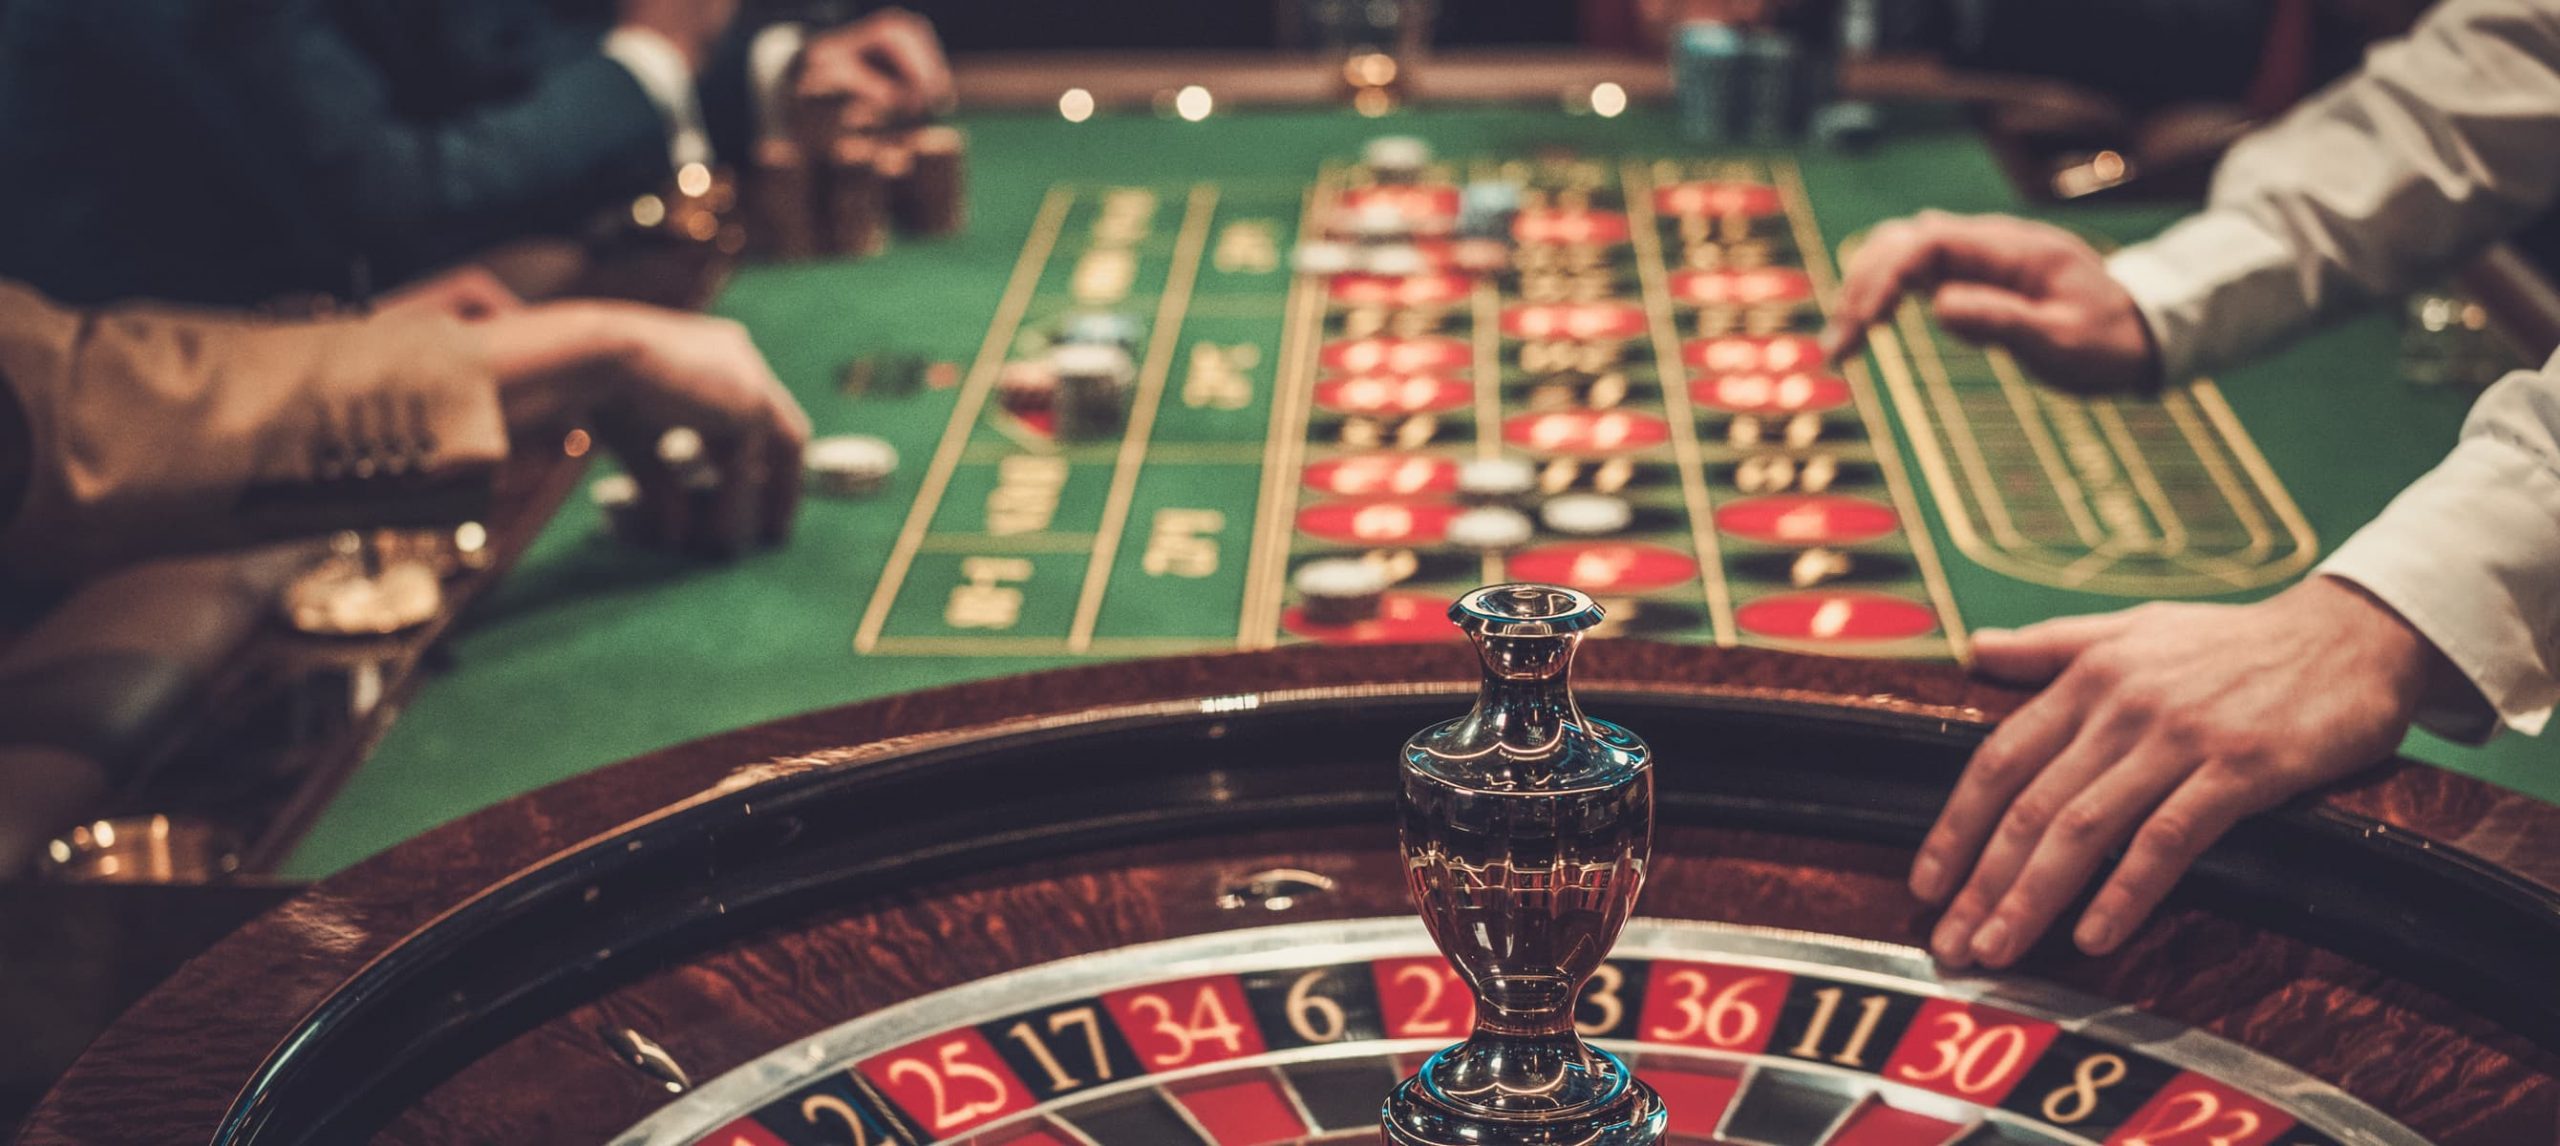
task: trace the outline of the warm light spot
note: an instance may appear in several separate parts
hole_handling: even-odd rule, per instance
[[[480,522],[467,521],[456,527],[453,538],[456,551],[467,554],[480,552],[486,547],[488,540],[487,528]]]
[[[1072,123],[1084,122],[1092,117],[1096,109],[1095,96],[1085,88],[1069,88],[1059,97],[1058,108],[1063,118]]]
[[[631,216],[634,223],[642,228],[654,228],[666,219],[666,203],[658,196],[650,194],[641,196],[634,200],[631,209]]]
[[[688,216],[685,225],[685,234],[696,241],[709,241],[716,236],[719,226],[717,217],[707,212],[697,212]]]
[[[567,432],[563,440],[562,447],[564,455],[571,458],[584,457],[593,444],[588,431],[573,428]]]
[[[1207,89],[1199,85],[1187,85],[1177,92],[1174,103],[1176,113],[1187,121],[1198,122],[1208,117],[1213,107],[1213,98]]]
[[[1353,97],[1353,106],[1358,113],[1366,117],[1375,118],[1383,116],[1394,110],[1396,101],[1385,88],[1370,87],[1358,90]]]
[[[1347,57],[1344,66],[1344,75],[1347,82],[1356,87],[1381,87],[1394,83],[1399,70],[1395,58],[1383,52],[1364,52]]]
[[[2126,173],[2126,162],[2118,152],[2111,150],[2102,150],[2092,157],[2090,164],[2091,172],[2099,181],[2111,183],[2123,178]]]
[[[682,165],[676,176],[676,188],[685,196],[698,197],[707,193],[712,187],[712,173],[708,166],[698,161]]]
[[[1591,93],[1590,104],[1593,111],[1603,117],[1615,117],[1623,113],[1628,105],[1628,95],[1622,86],[1614,82],[1603,82],[1595,87]]]

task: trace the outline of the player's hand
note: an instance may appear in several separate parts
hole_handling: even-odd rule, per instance
[[[801,489],[801,454],[812,430],[808,418],[775,375],[742,326],[736,322],[633,304],[582,302],[534,307],[481,324],[510,425],[591,424],[638,481],[661,540],[678,547],[730,553],[786,539]],[[718,495],[698,501],[686,491],[688,474],[661,461],[656,450],[662,434],[678,426],[698,432]]]
[[[1867,327],[1886,319],[1904,294],[1927,292],[1938,324],[1964,340],[2000,345],[2043,382],[2074,392],[2119,392],[2154,388],[2160,383],[2158,354],[2147,325],[2130,294],[2107,273],[2102,256],[2076,234],[2048,224],[1998,215],[1962,216],[1930,211],[1876,227],[1848,262],[1838,304],[1822,337],[1825,351],[1836,362],[1854,351]]]
[[[954,100],[951,70],[930,21],[905,9],[889,8],[814,35],[804,49],[795,90],[796,100],[805,108],[817,109],[834,131],[858,131],[893,123],[920,120],[948,112]]]
[[[644,28],[662,35],[683,52],[695,72],[699,73],[719,40],[725,33],[737,10],[739,0],[617,0],[618,24]]]
[[[1931,939],[1932,952],[1946,965],[2006,967],[2029,948],[2121,845],[2125,852],[2072,931],[2081,950],[2104,955],[2125,941],[2202,851],[2242,818],[2383,760],[2397,748],[2427,687],[2454,675],[2449,664],[2395,612],[2349,583],[2322,575],[2262,602],[2238,606],[2163,604],[1977,634],[1974,669],[1987,676],[2044,687],[1979,746],[1915,861],[1910,887],[1924,901],[1949,904]]]
[[[522,308],[524,302],[508,285],[487,268],[475,263],[462,265],[406,285],[382,297],[374,309],[377,315],[433,314],[457,318],[470,323]]]

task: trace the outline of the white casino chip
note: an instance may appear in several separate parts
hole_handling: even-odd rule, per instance
[[[1534,488],[1536,477],[1535,466],[1516,458],[1488,458],[1468,461],[1461,464],[1457,474],[1457,488],[1462,495],[1479,498],[1500,498],[1524,495]]]
[[[1293,253],[1292,264],[1295,271],[1302,274],[1335,275],[1347,273],[1354,269],[1357,260],[1354,249],[1345,243],[1324,241],[1301,243]]]
[[[1386,570],[1376,564],[1355,559],[1340,558],[1312,561],[1299,568],[1292,578],[1293,587],[1304,597],[1323,600],[1345,600],[1363,598],[1383,593],[1390,586]]]
[[[1431,149],[1425,141],[1411,136],[1385,136],[1370,140],[1363,148],[1363,163],[1373,171],[1384,173],[1409,173],[1418,171],[1431,160]]]
[[[1445,536],[1453,544],[1470,549],[1485,551],[1509,549],[1526,543],[1534,535],[1533,525],[1525,515],[1508,507],[1486,506],[1465,511],[1450,519]]]
[[[1364,270],[1376,276],[1403,277],[1425,274],[1430,268],[1430,262],[1420,249],[1410,245],[1391,245],[1374,248],[1367,253]]]
[[[1126,377],[1135,371],[1128,352],[1117,346],[1100,344],[1066,344],[1051,349],[1049,361],[1052,369],[1061,380],[1104,378],[1117,379]]]
[[[1596,536],[1616,533],[1625,529],[1633,520],[1633,507],[1621,498],[1597,494],[1566,494],[1548,499],[1540,508],[1540,518],[1548,528],[1559,533],[1580,536]]]

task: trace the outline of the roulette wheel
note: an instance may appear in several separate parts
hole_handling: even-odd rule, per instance
[[[909,694],[745,729],[597,771],[458,821],[321,883],[190,964],[103,1037],[35,1114],[27,1142],[605,1142],[639,1144],[979,1143],[1030,1146],[1374,1142],[1388,1091],[1485,1018],[1443,948],[1531,933],[1537,910],[1590,956],[1580,993],[1555,995],[1556,1013],[1660,1096],[1662,1141],[1780,1146],[2303,1146],[2546,1143],[2560,1117],[2560,905],[2551,808],[2440,772],[2400,767],[2244,824],[2210,854],[2161,913],[2115,956],[2091,959],[2051,945],[2007,975],[1942,975],[1917,948],[1931,917],[1902,887],[1913,846],[1986,724],[2018,699],[1946,668],[1612,640],[1582,655],[1580,702],[1649,741],[1653,828],[1642,896],[1614,947],[1559,921],[1624,849],[1501,857],[1505,889],[1490,911],[1417,920],[1406,880],[1417,806],[1399,793],[1399,744],[1468,710],[1477,668],[1463,647],[1301,648],[1065,670]],[[1583,810],[1554,835],[1589,842],[1627,824]],[[1468,819],[1445,808],[1420,820],[1425,845]]]

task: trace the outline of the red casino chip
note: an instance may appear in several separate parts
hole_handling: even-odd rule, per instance
[[[1604,454],[1645,449],[1661,445],[1669,439],[1669,425],[1658,417],[1619,409],[1603,410],[1581,409],[1517,415],[1503,422],[1503,438],[1511,444],[1546,453],[1585,455]]]
[[[1543,303],[1506,306],[1500,316],[1501,332],[1512,337],[1528,339],[1606,340],[1635,338],[1645,332],[1648,318],[1641,307],[1631,303]]]
[[[1346,189],[1340,193],[1339,204],[1343,210],[1355,210],[1373,203],[1392,203],[1416,229],[1433,231],[1444,230],[1454,223],[1461,207],[1459,190],[1449,186],[1396,185],[1373,185]]]
[[[1898,528],[1898,515],[1892,507],[1866,498],[1834,494],[1791,494],[1754,497],[1729,503],[1714,511],[1717,529],[1740,538],[1792,547],[1857,544],[1889,536]]]
[[[1823,362],[1823,355],[1818,339],[1803,335],[1746,336],[1738,335],[1688,340],[1683,346],[1682,357],[1689,367],[1712,373],[1741,372],[1782,373],[1816,368]]]
[[[1458,465],[1451,459],[1421,455],[1381,453],[1331,458],[1305,466],[1302,479],[1308,487],[1335,495],[1356,498],[1398,497],[1455,492],[1458,484]]]
[[[1848,405],[1852,395],[1845,380],[1827,375],[1796,373],[1777,375],[1753,372],[1710,375],[1693,379],[1689,389],[1693,400],[1703,407],[1728,413],[1766,415],[1827,411]]]
[[[1406,415],[1443,412],[1467,406],[1473,401],[1473,386],[1468,382],[1440,376],[1413,374],[1359,374],[1323,379],[1314,388],[1314,400],[1318,406],[1335,413],[1358,415]]]
[[[1328,342],[1319,351],[1319,363],[1326,368],[1363,373],[1413,374],[1464,368],[1472,364],[1472,350],[1466,341],[1447,337],[1400,338],[1390,337],[1369,337]]]
[[[1542,209],[1521,211],[1514,220],[1514,241],[1524,244],[1587,244],[1610,245],[1625,242],[1631,231],[1625,214],[1610,211]]]
[[[1284,611],[1281,624],[1288,633],[1325,644],[1352,645],[1427,643],[1463,639],[1463,635],[1446,619],[1447,600],[1435,594],[1390,591],[1382,596],[1377,617],[1344,625],[1319,625],[1306,622],[1302,609],[1294,606]],[[1461,1029],[1456,1037],[1464,1037]]]
[[[1833,640],[1856,641],[1887,640],[1921,636],[1937,629],[1936,616],[1928,606],[1908,599],[1876,592],[1848,590],[1819,590],[1781,594],[1750,601],[1736,610],[1735,621],[1742,630],[1758,636],[1795,640]]]
[[[1447,273],[1400,276],[1355,273],[1333,276],[1328,287],[1329,294],[1337,301],[1354,305],[1378,305],[1396,307],[1447,305],[1465,298],[1472,288],[1473,281],[1469,276]]]
[[[1680,584],[1695,578],[1700,567],[1694,557],[1672,549],[1644,543],[1582,542],[1543,546],[1522,551],[1509,558],[1506,575],[1512,580],[1556,584],[1593,593],[1644,593]]]
[[[1780,199],[1775,188],[1765,184],[1734,181],[1690,181],[1661,186],[1655,190],[1654,202],[1657,213],[1668,216],[1716,216],[1739,215],[1755,217],[1774,215],[1780,210]]]
[[[1443,540],[1448,524],[1463,508],[1454,504],[1424,500],[1360,499],[1322,502],[1302,509],[1296,518],[1299,530],[1327,541],[1360,545],[1434,545]]]
[[[1694,305],[1736,305],[1743,306],[1800,302],[1812,298],[1811,280],[1804,271],[1794,268],[1765,267],[1742,271],[1726,270],[1714,271],[1682,270],[1673,272],[1668,278],[1668,289],[1675,300]]]

